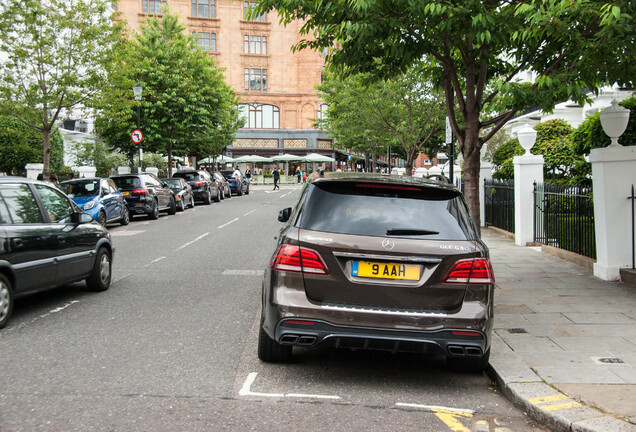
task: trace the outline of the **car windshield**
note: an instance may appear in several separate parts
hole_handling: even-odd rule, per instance
[[[142,188],[142,183],[140,178],[135,176],[125,176],[121,177],[113,177],[112,179],[119,190],[124,190],[138,188]]]
[[[92,179],[90,180],[77,180],[62,182],[59,186],[62,191],[66,193],[69,197],[73,198],[78,197],[90,197],[95,196],[100,194],[99,185],[99,180]]]
[[[475,232],[465,200],[457,190],[422,186],[380,184],[375,183],[326,182],[312,185],[305,202],[301,216],[300,227],[306,229],[344,234],[378,236],[389,236],[422,239],[457,240],[471,240],[475,238]]]

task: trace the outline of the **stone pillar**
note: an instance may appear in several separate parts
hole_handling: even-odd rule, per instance
[[[515,207],[515,242],[517,245],[524,246],[534,241],[534,207],[533,182],[543,183],[543,171],[544,159],[542,155],[535,155],[528,154],[521,156],[515,156],[513,160],[514,167]]]
[[[636,185],[636,147],[623,147],[618,146],[591,150],[590,161],[592,165],[594,200],[595,233],[597,261],[594,265],[594,275],[602,279],[611,281],[620,279],[620,268],[631,266],[631,234],[631,201],[627,199],[631,191],[631,185]]]
[[[44,165],[41,163],[29,163],[25,165],[26,175],[26,177],[30,179],[37,179],[38,174],[42,174]]]
[[[482,160],[480,165],[479,178],[480,214],[480,225],[485,228],[485,221],[486,217],[485,213],[486,209],[485,202],[485,180],[488,179],[488,180],[492,179],[492,163]]]
[[[131,171],[130,167],[126,166],[120,166],[118,167],[117,168],[117,173],[121,175],[126,174],[131,174]]]

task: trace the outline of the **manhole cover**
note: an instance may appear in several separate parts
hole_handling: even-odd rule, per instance
[[[520,334],[527,333],[527,331],[525,329],[521,328],[510,328],[506,330],[509,331],[507,332],[514,334]]]

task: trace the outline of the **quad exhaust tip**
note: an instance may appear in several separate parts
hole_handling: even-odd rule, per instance
[[[468,346],[464,347],[464,346],[451,345],[447,348],[449,353],[455,356],[481,356],[482,352],[480,348],[476,347]]]
[[[280,344],[291,345],[310,346],[314,344],[317,340],[316,336],[308,335],[300,335],[286,334],[280,337]]]

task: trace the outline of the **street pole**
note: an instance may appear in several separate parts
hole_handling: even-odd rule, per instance
[[[141,168],[142,162],[142,152],[141,141],[138,146],[139,159],[138,172],[139,173],[143,172],[142,171],[142,166]],[[137,129],[140,129],[140,106],[138,103],[137,108]]]

